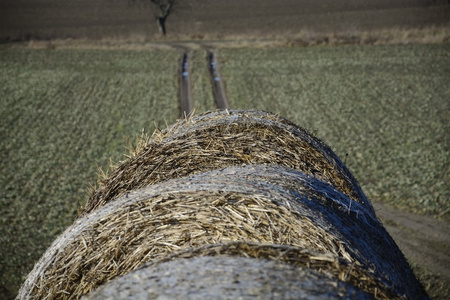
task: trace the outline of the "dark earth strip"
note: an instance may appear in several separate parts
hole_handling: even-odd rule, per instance
[[[180,75],[180,117],[188,116],[193,109],[193,102],[191,88],[191,83],[190,74],[191,69],[189,61],[191,55],[187,52],[184,52],[182,58],[181,62]]]
[[[441,287],[434,288],[441,293],[445,293],[445,286],[450,284],[450,246],[450,224],[433,218],[428,216],[420,215],[396,209],[380,202],[372,202],[378,217],[382,222],[386,229],[398,245],[409,262],[414,267],[429,276],[433,277],[433,282],[440,282]],[[443,297],[444,300],[445,295],[438,295]]]
[[[216,57],[217,56],[215,51],[209,51],[207,56],[208,60],[208,67],[212,85],[213,89],[213,94],[215,99],[216,105],[218,109],[230,109],[230,105],[229,105],[225,91],[224,82],[220,72]]]
[[[212,39],[231,38],[237,36],[270,37],[289,36],[295,39],[301,31],[310,34],[322,32],[345,32],[350,33],[397,28],[422,28],[426,26],[437,26],[448,25],[450,8],[447,0],[389,0],[367,1],[344,0],[340,1],[330,0],[313,1],[285,0],[274,1],[266,0],[229,0],[225,1],[183,0],[175,4],[173,12],[166,21],[167,38]],[[158,27],[155,21],[156,14],[154,5],[150,1],[138,0],[77,0],[67,1],[45,0],[1,0],[0,5],[0,41],[48,40],[55,39],[103,39],[108,38],[130,40],[153,39],[160,36]]]

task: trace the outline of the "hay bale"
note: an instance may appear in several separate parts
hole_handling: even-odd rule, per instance
[[[330,184],[353,200],[364,205],[367,212],[374,214],[373,208],[351,173],[328,146],[295,124],[274,114],[257,111],[229,110],[208,113],[194,118],[181,120],[161,133],[154,134],[152,139],[134,156],[122,163],[105,179],[101,183],[99,188],[90,195],[82,214],[90,212],[128,191],[171,179],[183,177],[198,173],[230,166],[248,164],[275,164],[299,170],[316,177]]]
[[[425,295],[400,250],[366,204],[356,202],[325,182],[296,170],[274,165],[247,165],[202,173],[186,178],[175,179],[142,188],[123,195],[79,219],[58,238],[37,264],[20,290],[19,298],[77,298],[88,293],[104,283],[138,268],[146,263],[164,260],[172,254],[207,245],[240,242],[268,245],[285,245],[317,252],[330,256],[340,264],[362,271],[370,282],[381,282],[384,288],[362,290],[375,296],[382,289],[400,296],[404,294],[408,297]],[[312,265],[311,260],[305,260],[305,267]],[[282,256],[284,250],[280,250],[277,256]]]
[[[371,295],[349,284],[320,271],[308,268],[303,268],[270,260],[231,256],[224,257],[212,256],[204,256],[170,261],[154,266],[143,268],[116,279],[102,286],[97,290],[83,298],[87,300],[102,299],[221,299],[343,299],[374,299]]]

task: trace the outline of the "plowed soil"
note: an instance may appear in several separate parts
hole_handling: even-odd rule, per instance
[[[420,28],[449,24],[450,6],[446,0],[345,0],[341,1],[327,0],[314,1],[282,0],[277,1],[267,0],[229,0],[225,1],[215,0],[183,0],[177,1],[173,12],[168,18],[166,23],[168,38],[216,39],[237,37],[264,37],[295,36],[302,32],[313,34],[318,32],[351,33],[397,28]],[[46,0],[1,0],[0,5],[0,41],[64,39],[96,39],[115,38],[131,40],[151,40],[159,37],[155,19],[156,14],[154,5],[150,1],[140,0],[76,0],[68,1]]]

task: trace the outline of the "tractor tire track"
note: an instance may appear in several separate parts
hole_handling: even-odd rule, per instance
[[[194,108],[194,101],[192,95],[192,82],[191,75],[192,67],[190,62],[192,54],[188,49],[182,48],[183,52],[180,62],[179,75],[180,105],[180,117],[182,118],[191,114]],[[207,57],[206,55],[209,76],[213,92],[213,95],[217,109],[230,109],[230,107],[225,90],[225,86],[224,81],[220,74],[220,70],[217,61],[217,53],[213,50],[207,50]]]
[[[185,51],[182,56],[181,61],[179,76],[180,98],[180,117],[182,118],[190,115],[193,109],[193,105],[194,105],[192,97],[191,70],[190,62],[189,61],[191,56],[190,52]]]
[[[225,87],[223,79],[220,74],[219,67],[217,61],[217,53],[213,50],[209,50],[207,53],[207,58],[209,74],[211,79],[211,83],[213,90],[213,94],[215,99],[216,105],[218,109],[231,109],[225,92]]]

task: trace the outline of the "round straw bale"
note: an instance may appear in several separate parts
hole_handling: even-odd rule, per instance
[[[159,134],[154,134],[152,139],[134,156],[122,163],[101,182],[99,188],[91,194],[83,210],[84,215],[128,191],[167,180],[234,165],[253,164],[275,164],[299,170],[316,177],[330,184],[353,200],[364,205],[366,212],[374,214],[373,208],[350,172],[329,147],[321,141],[293,123],[274,114],[257,111],[248,111],[242,110],[230,111],[226,110],[213,112],[189,119],[184,119]]]
[[[231,256],[226,257],[206,256],[178,260],[166,262],[153,267],[143,268],[107,283],[83,298],[87,300],[102,299],[220,299],[338,299],[344,298],[359,299],[374,299],[371,295],[349,284],[322,272],[307,268],[301,268],[279,262],[261,259]]]
[[[357,269],[371,270],[371,276],[399,295],[423,295],[423,291],[400,250],[375,216],[367,210],[365,205],[354,201],[327,183],[296,170],[274,165],[248,165],[211,171],[183,178],[171,180],[129,192],[79,219],[59,237],[43,256],[28,277],[20,291],[20,298],[77,298],[93,290],[104,283],[129,272],[148,262],[164,258],[171,254],[210,244],[241,242],[269,245],[287,245],[325,253]],[[375,295],[379,289],[365,290]]]

